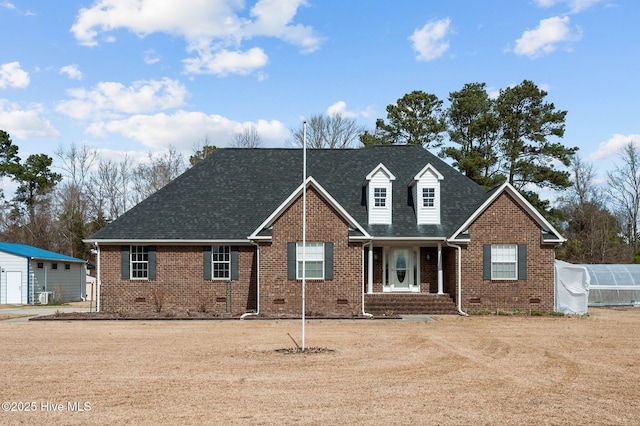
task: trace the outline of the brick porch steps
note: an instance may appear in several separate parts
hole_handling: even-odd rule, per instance
[[[409,314],[418,315],[458,314],[454,300],[448,294],[440,295],[424,293],[412,293],[408,294],[390,293],[378,293],[374,294],[365,294],[365,311],[376,316]]]

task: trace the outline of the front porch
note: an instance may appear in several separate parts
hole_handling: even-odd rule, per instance
[[[363,251],[365,282],[365,294],[383,293],[388,294],[413,294],[452,295],[456,294],[457,255],[455,249],[438,244],[415,246],[388,244],[384,246],[365,247]]]
[[[376,316],[411,314],[420,315],[457,314],[456,297],[456,251],[439,243],[408,244],[400,242],[392,243],[388,242],[383,246],[366,247],[363,254],[365,259],[365,281],[364,310]]]
[[[405,315],[452,315],[458,313],[455,301],[447,294],[415,293],[375,293],[371,294],[365,294],[365,312],[378,316]]]

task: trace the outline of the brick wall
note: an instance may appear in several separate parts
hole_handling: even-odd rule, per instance
[[[239,279],[230,283],[224,280],[203,280],[203,246],[156,246],[157,253],[156,280],[121,280],[121,251],[119,246],[101,246],[101,310],[108,312],[156,312],[161,302],[161,312],[191,311],[195,312],[204,310],[221,315],[237,315],[256,309],[256,259],[254,246],[238,246],[238,267]]]
[[[350,243],[348,239],[348,225],[330,205],[313,189],[307,191],[307,231],[306,236],[308,242],[334,242],[334,280],[306,280],[306,315],[358,315],[362,310],[362,292],[361,255],[362,245],[358,243]],[[302,197],[300,197],[274,223],[271,243],[262,243],[260,247],[260,310],[262,314],[270,316],[301,316],[302,284],[300,280],[288,280],[287,275],[287,242],[302,242]]]
[[[520,309],[526,311],[533,310],[552,311],[554,304],[554,269],[555,249],[553,245],[541,244],[540,227],[517,203],[508,193],[502,193],[470,227],[471,243],[462,252],[462,303],[463,309],[469,313],[486,309],[493,311],[498,309],[509,310]],[[494,281],[483,280],[483,244],[527,244],[527,280]]]

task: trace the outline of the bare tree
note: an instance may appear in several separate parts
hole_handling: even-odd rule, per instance
[[[343,149],[352,147],[360,134],[364,132],[364,127],[358,125],[354,119],[345,117],[341,114],[329,115],[317,114],[319,115],[312,115],[307,121],[307,147],[314,149],[328,148],[333,149]],[[303,135],[304,125],[291,129],[294,145],[303,147]]]
[[[620,224],[616,217],[606,208],[605,197],[595,184],[595,172],[592,164],[584,162],[576,155],[572,161],[572,185],[564,196],[559,199],[565,219],[564,234],[568,241],[558,250],[558,257],[573,263],[624,263],[629,261],[629,247],[621,237],[621,229]]]
[[[129,188],[131,184],[131,175],[132,161],[131,157],[125,156],[120,162],[116,162],[110,159],[101,158],[98,163],[98,167],[91,177],[91,189],[89,197],[92,213],[93,220],[99,225],[115,219],[128,210],[129,206],[133,204],[129,200]]]
[[[262,144],[262,140],[255,126],[251,125],[244,128],[241,132],[237,132],[234,136],[231,146],[239,148],[259,148]]]
[[[148,154],[148,162],[139,164],[137,168],[133,171],[133,200],[137,203],[148,197],[160,189],[182,173],[186,167],[182,154],[176,150],[175,146],[170,146],[168,150],[162,154],[156,155],[150,152]]]
[[[98,155],[96,150],[83,145],[79,147],[74,142],[66,149],[61,146],[54,152],[59,161],[60,167],[63,173],[63,182],[57,186],[57,196],[59,211],[58,219],[62,245],[64,246],[62,251],[76,257],[85,257],[87,249],[82,241],[90,231],[86,226],[89,221],[89,206],[88,197],[90,192],[89,179],[92,166],[97,161]]]
[[[190,156],[189,161],[192,167],[194,166],[214,152],[216,151],[217,147],[213,145],[208,134],[207,134],[201,142],[199,142],[193,146],[193,155]]]
[[[614,171],[607,173],[609,192],[615,210],[619,213],[626,231],[626,237],[633,250],[634,256],[637,251],[639,243],[638,234],[638,222],[640,218],[640,153],[635,145],[631,142],[623,147],[619,156],[622,163],[617,165]]]

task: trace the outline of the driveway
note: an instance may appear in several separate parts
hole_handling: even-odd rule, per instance
[[[89,312],[90,308],[88,302],[73,302],[68,304],[56,306],[38,305],[0,305],[0,318],[7,316],[22,315],[21,317],[5,319],[4,322],[27,322],[31,317],[52,315],[58,312]],[[92,310],[96,310],[94,306]]]

